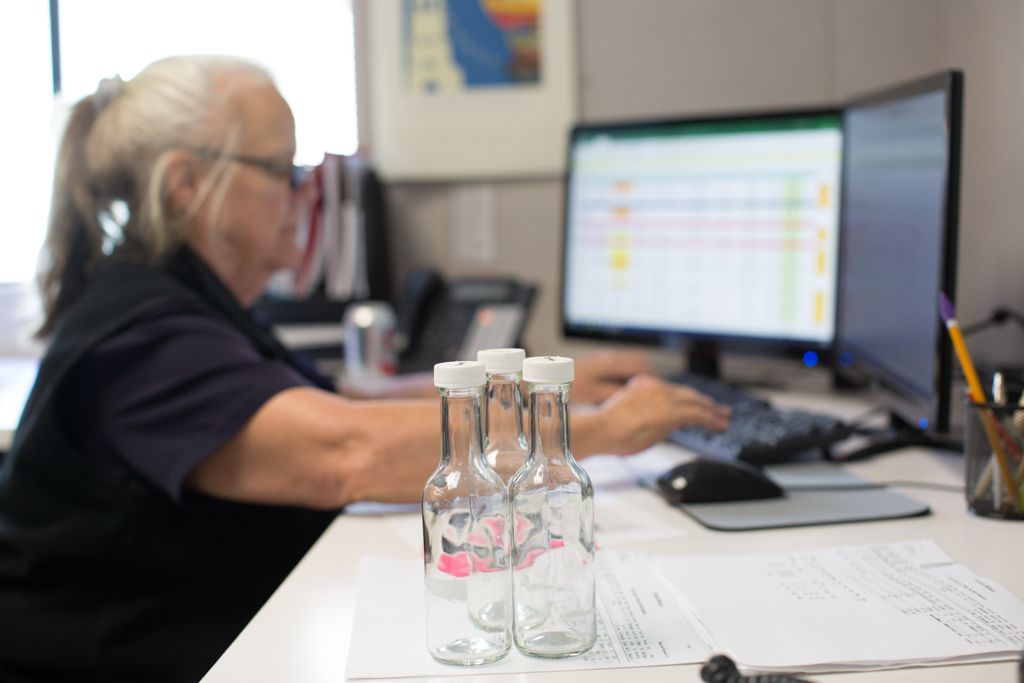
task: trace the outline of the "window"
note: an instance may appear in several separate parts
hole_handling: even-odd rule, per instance
[[[251,0],[146,0],[60,0],[59,21],[62,90],[53,106],[49,11],[45,2],[8,3],[0,13],[3,25],[20,27],[10,32],[13,42],[0,41],[0,51],[10,92],[21,92],[23,104],[14,112],[3,112],[4,134],[11,154],[0,173],[0,192],[7,210],[0,259],[0,283],[32,279],[48,211],[56,134],[53,129],[63,123],[68,108],[80,98],[94,92],[100,79],[118,74],[127,81],[153,60],[176,54],[229,54],[248,58],[267,68],[295,113],[297,132],[297,164],[319,164],[325,151],[351,155],[357,146],[352,0],[293,0],[289,3]]]
[[[6,28],[0,44],[0,63],[3,75],[4,105],[0,109],[0,134],[5,158],[0,167],[0,202],[4,208],[3,225],[0,229],[0,283],[29,281],[34,277],[36,260],[43,239],[51,192],[55,146],[51,125],[53,99],[49,9],[46,2],[5,2],[0,9],[0,25]]]
[[[352,10],[350,0],[294,0],[290,2],[241,0],[177,0],[164,2],[128,0],[60,0],[60,24],[63,98],[68,104],[95,91],[99,79],[118,74],[127,81],[149,63],[163,57],[178,54],[228,54],[252,59],[270,70],[296,117],[298,144],[297,163],[319,164],[325,151],[350,155],[357,147]]]

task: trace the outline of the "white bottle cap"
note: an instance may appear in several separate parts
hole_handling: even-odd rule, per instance
[[[434,366],[434,383],[436,387],[450,389],[475,387],[485,385],[487,381],[485,368],[484,364],[476,361],[455,361],[439,363]]]
[[[551,356],[545,357],[533,357],[523,360],[523,378],[526,382],[559,384],[574,381],[574,361],[570,358]]]
[[[504,348],[500,349],[491,349],[478,351],[477,360],[485,364],[487,373],[506,373],[521,372],[523,368],[523,362],[525,358],[525,350],[517,348]]]

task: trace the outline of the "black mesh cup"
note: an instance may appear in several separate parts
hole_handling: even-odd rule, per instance
[[[965,491],[969,509],[977,515],[1018,520],[1024,519],[1024,428],[1024,409],[1013,405],[980,404],[969,401],[966,405],[966,415],[964,439],[965,473]],[[1002,449],[1004,459],[997,456],[993,443],[994,438]],[[1011,479],[1007,482],[1007,470]]]

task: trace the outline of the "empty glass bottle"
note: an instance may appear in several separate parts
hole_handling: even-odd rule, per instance
[[[485,365],[487,376],[487,399],[484,406],[485,416],[485,456],[488,463],[507,486],[513,476],[527,460],[529,448],[523,427],[521,384],[523,361],[526,355],[523,349],[508,348],[478,351],[477,360]]]
[[[557,357],[527,358],[522,366],[530,407],[531,451],[527,462],[514,476],[510,484],[509,493],[515,527],[513,550],[514,637],[517,648],[527,655],[551,658],[570,657],[586,652],[596,643],[593,489],[588,476],[575,461],[570,451],[568,393],[574,376],[572,359]]]
[[[493,662],[505,656],[511,647],[508,502],[505,485],[484,459],[481,408],[486,380],[483,363],[460,361],[435,365],[434,380],[442,400],[442,449],[441,462],[424,489],[422,503],[423,515],[427,645],[431,655],[444,663],[459,665],[475,665]],[[488,613],[487,624],[481,623],[480,614]]]
[[[525,355],[523,349],[486,349],[478,352],[477,359],[485,365],[488,381],[484,406],[485,442],[485,458],[506,485],[525,462],[529,454],[529,448],[523,429],[522,398],[520,386],[522,377],[522,365]],[[494,605],[486,604],[481,606],[477,619],[484,626],[490,625],[496,610]],[[508,535],[509,549],[511,554],[511,530]],[[509,571],[508,580],[513,580]]]

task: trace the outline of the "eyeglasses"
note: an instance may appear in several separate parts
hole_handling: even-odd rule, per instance
[[[291,190],[295,191],[304,185],[311,173],[311,169],[291,163],[252,157],[243,155],[227,154],[217,150],[202,148],[192,148],[188,150],[197,155],[210,158],[223,158],[240,163],[258,167],[272,174],[288,178]]]

